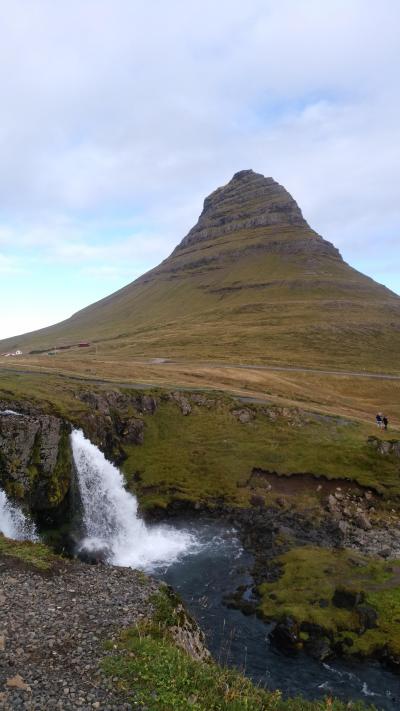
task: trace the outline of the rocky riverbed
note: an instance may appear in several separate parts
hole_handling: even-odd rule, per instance
[[[3,557],[0,561],[0,708],[7,710],[21,709],[42,711],[73,710],[92,711],[96,709],[121,711],[135,708],[101,671],[100,663],[106,653],[103,642],[113,639],[125,628],[136,624],[153,612],[149,597],[159,589],[161,584],[131,569],[87,565],[77,562],[61,562],[51,573],[40,573]]]

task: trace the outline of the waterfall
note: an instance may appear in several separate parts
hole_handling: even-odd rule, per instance
[[[10,502],[5,492],[0,489],[0,533],[9,538],[17,540],[37,540],[36,530],[34,524],[26,517],[21,509]]]
[[[117,467],[108,461],[96,446],[86,439],[81,430],[74,430],[71,435],[73,454],[78,476],[78,483],[82,504],[85,535],[80,543],[79,551],[101,552],[109,564],[147,569],[151,569],[159,565],[172,562],[195,547],[196,541],[192,535],[166,526],[147,526],[138,515],[137,499],[125,489],[123,476]]]

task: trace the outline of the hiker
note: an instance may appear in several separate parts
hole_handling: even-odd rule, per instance
[[[379,412],[376,416],[376,422],[378,427],[381,428],[382,426],[382,417],[380,413]]]
[[[384,429],[387,430],[388,426],[388,418],[385,416],[383,416],[382,421]]]

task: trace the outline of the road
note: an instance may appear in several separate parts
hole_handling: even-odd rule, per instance
[[[255,370],[271,372],[287,372],[352,377],[356,377],[400,381],[400,375],[380,373],[373,373],[366,371],[353,371],[325,370],[292,366],[272,366],[245,364],[224,363],[201,361],[203,362],[164,360],[160,363],[153,360],[148,361],[138,361],[138,364],[143,365],[159,366],[160,367],[172,365],[186,367],[192,366],[202,368]],[[37,366],[43,370],[38,370],[21,367],[14,367],[0,366],[0,372],[12,372],[22,374],[39,374],[43,375],[47,374],[62,375],[71,379],[103,383],[116,383],[115,381],[96,377],[81,376],[76,374],[67,375],[52,368],[46,369],[46,366]],[[145,386],[150,385],[150,383],[135,383],[135,386]],[[127,382],[119,384],[126,386]]]

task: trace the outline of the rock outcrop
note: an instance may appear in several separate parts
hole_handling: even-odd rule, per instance
[[[189,232],[177,248],[177,250],[184,248],[199,242],[217,238],[232,232],[250,228],[277,225],[295,225],[303,227],[308,227],[299,207],[289,193],[271,177],[266,177],[251,170],[244,170],[235,174],[228,184],[217,189],[205,199],[203,210],[196,225]]]
[[[394,455],[400,458],[400,440],[382,440],[378,437],[370,436],[368,440],[369,445],[378,451],[379,454],[384,455]]]
[[[80,425],[89,439],[100,448],[107,457],[116,463],[120,463],[127,457],[123,446],[133,444],[139,445],[143,443],[145,426],[143,415],[153,415],[157,408],[157,401],[155,397],[145,394],[141,395],[136,393],[128,394],[115,391],[105,391],[97,392],[86,390],[79,392],[77,397],[88,406],[89,410],[80,417]]]
[[[60,418],[33,411],[20,412],[3,410],[0,414],[0,484],[10,497],[29,504],[30,510],[35,513],[55,509],[61,504],[70,488],[73,475],[72,454],[69,440],[70,426]]]

